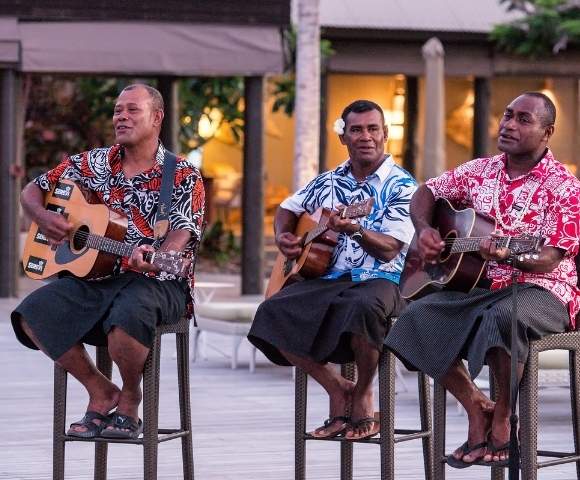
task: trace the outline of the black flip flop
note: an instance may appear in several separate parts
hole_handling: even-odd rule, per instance
[[[362,429],[368,426],[370,427],[370,430],[365,434],[359,437],[353,438],[349,437],[345,435],[346,440],[353,441],[358,441],[367,440],[379,434],[380,432],[380,421],[379,412],[375,412],[374,417],[365,417],[360,419],[356,421],[352,421],[350,425],[347,428],[347,430]]]
[[[509,455],[510,442],[509,441],[501,445],[496,447],[490,439],[487,444],[488,451],[492,453],[492,457],[503,450],[507,450]],[[482,462],[486,465],[493,467],[506,467],[509,463],[509,457],[508,459],[495,461],[493,459],[488,462]]]
[[[124,439],[137,439],[142,432],[142,419],[137,420],[130,416],[121,414],[116,412],[110,415],[107,425],[106,424],[101,432],[101,437],[105,438]],[[115,427],[112,429],[108,429],[109,426]]]
[[[458,459],[452,454],[448,455],[446,459],[446,463],[450,466],[454,468],[461,469],[469,467],[473,465],[479,464],[479,460],[472,462],[466,462],[462,460],[463,456],[467,455],[476,450],[482,448],[488,447],[488,442],[486,441],[482,442],[471,447],[469,447],[467,440],[460,448],[462,455],[462,459]]]
[[[66,435],[81,438],[95,438],[99,436],[109,420],[107,416],[95,411],[87,411],[82,419],[71,424],[66,434]],[[81,426],[85,428],[85,431],[77,431],[72,428],[76,426]],[[93,420],[100,420],[100,424],[96,424]]]
[[[349,416],[335,416],[327,419],[323,422],[323,426],[319,427],[309,434],[311,437],[319,439],[332,438],[340,435],[344,433],[350,420]],[[331,425],[338,421],[343,421],[343,427],[328,435],[321,435],[315,434],[316,430],[319,430],[327,428]]]

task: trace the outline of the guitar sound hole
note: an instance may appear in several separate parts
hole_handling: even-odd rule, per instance
[[[86,226],[82,226],[77,229],[74,235],[72,241],[72,246],[74,250],[81,250],[85,248],[89,232],[89,228]]]

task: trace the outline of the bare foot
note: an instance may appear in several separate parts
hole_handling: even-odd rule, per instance
[[[95,392],[90,396],[88,405],[86,411],[93,411],[105,416],[109,414],[109,412],[117,406],[121,392],[119,388],[111,382],[108,382],[105,386],[104,390],[102,390]],[[70,430],[80,433],[87,432],[88,428],[82,425],[75,424],[71,426]],[[95,425],[100,425],[102,421],[96,417],[95,419],[91,420]]]
[[[345,435],[346,439],[355,440],[367,437],[378,432],[378,421],[374,420],[375,416],[374,411],[374,392],[371,384],[366,390],[360,391],[357,384],[353,392],[353,404],[351,418],[351,425],[348,429]]]
[[[129,390],[124,387],[121,391],[116,410],[116,413],[125,417],[130,417],[137,421],[139,417],[138,411],[142,398],[141,388],[139,387],[135,390]],[[129,431],[129,429],[121,428],[109,424],[104,430],[112,430]]]
[[[469,424],[468,433],[468,448],[484,443],[491,428],[494,409],[496,405],[491,401],[487,399],[475,403],[473,408],[467,411]],[[465,454],[461,446],[452,453],[453,457],[466,463],[472,463],[483,458],[486,453],[486,448],[483,446]]]
[[[484,461],[489,462],[495,462],[507,460],[509,457],[509,445],[510,435],[509,412],[508,410],[498,408],[494,413],[491,431],[488,440],[488,450],[484,457]]]
[[[347,425],[351,407],[352,399],[352,393],[355,387],[355,383],[344,378],[334,392],[329,393],[329,419],[325,421],[323,426],[315,429],[310,435],[317,438],[326,438],[335,436],[343,431]]]

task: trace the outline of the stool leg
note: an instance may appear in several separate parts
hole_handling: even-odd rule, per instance
[[[54,367],[54,393],[53,422],[53,480],[63,480],[65,468],[65,442],[64,438],[65,430],[67,390],[67,372],[55,362]]]
[[[500,467],[492,467],[490,476],[491,480],[505,480],[505,469]],[[490,396],[492,400],[496,401],[496,391],[498,390],[498,386],[495,378],[490,370],[489,378],[490,386]]]
[[[381,480],[394,480],[394,440],[395,428],[394,424],[395,412],[395,357],[389,350],[385,350],[380,354],[379,367],[379,397],[380,419],[380,444],[381,466]]]
[[[306,443],[305,439],[306,425],[307,389],[307,374],[299,368],[295,366],[295,456],[295,480],[305,480],[306,454]]]
[[[156,333],[153,345],[145,364],[144,371],[143,388],[144,392],[143,411],[143,428],[144,480],[157,480],[158,434],[158,422],[159,388],[161,335]]]
[[[573,426],[574,450],[576,455],[580,455],[580,444],[579,446],[580,438],[580,408],[578,396],[578,393],[580,389],[580,356],[578,350],[570,350],[570,388]],[[580,461],[576,462],[577,478],[580,480]]]
[[[434,476],[435,480],[445,480],[445,448],[446,426],[446,391],[440,383],[436,382],[434,384],[434,428],[433,432],[434,442]]]
[[[537,436],[538,424],[537,399],[538,365],[538,353],[531,344],[529,351],[527,362],[523,377],[520,386],[520,414],[519,418],[520,422],[520,443],[522,478],[533,480],[537,480]]]
[[[181,430],[190,432],[186,436],[182,437],[182,450],[183,476],[184,480],[194,480],[194,474],[193,447],[192,434],[191,415],[190,392],[189,365],[188,361],[189,333],[176,333],[177,368],[178,378],[179,402]]]
[[[254,373],[255,372],[256,358],[257,349],[256,348],[254,345],[251,345],[251,352],[249,368],[250,373]]]
[[[340,480],[352,480],[353,472],[353,443],[349,441],[344,441],[340,443],[340,462],[341,466],[340,471]],[[355,381],[356,372],[354,363],[350,363],[341,365],[341,375],[348,380]]]
[[[429,378],[423,373],[418,373],[418,381],[419,403],[421,423],[421,432],[430,432],[429,436],[422,439],[423,449],[423,454],[425,474],[425,480],[433,480],[433,442],[432,419],[431,412],[430,391]]]
[[[107,476],[107,465],[108,443],[104,442],[95,442],[95,454],[94,477],[95,480],[106,480]],[[108,353],[107,347],[97,347],[96,352],[96,364],[98,369],[109,379],[111,379],[112,373],[112,361]]]
[[[234,335],[232,338],[232,349],[231,364],[231,368],[235,370],[237,367],[238,363],[238,359],[239,347],[243,339],[243,337],[242,336]]]

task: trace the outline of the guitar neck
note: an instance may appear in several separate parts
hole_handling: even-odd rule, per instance
[[[479,251],[481,241],[489,237],[465,237],[461,238],[455,238],[451,240],[446,240],[451,243],[450,253],[462,253],[475,252]],[[511,247],[516,244],[525,248],[529,248],[534,244],[533,241],[527,238],[513,237],[500,237],[495,240],[497,248]]]
[[[89,234],[79,231],[74,236],[86,236],[85,245],[90,248],[109,253],[123,257],[130,257],[133,251],[134,246],[102,236],[93,234]],[[147,253],[143,256],[145,261],[150,262],[152,258],[152,253]]]
[[[328,227],[327,223],[323,223],[325,224],[320,224],[316,227],[309,231],[306,236],[303,243],[304,246],[308,244],[314,240],[328,230],[329,227]]]

